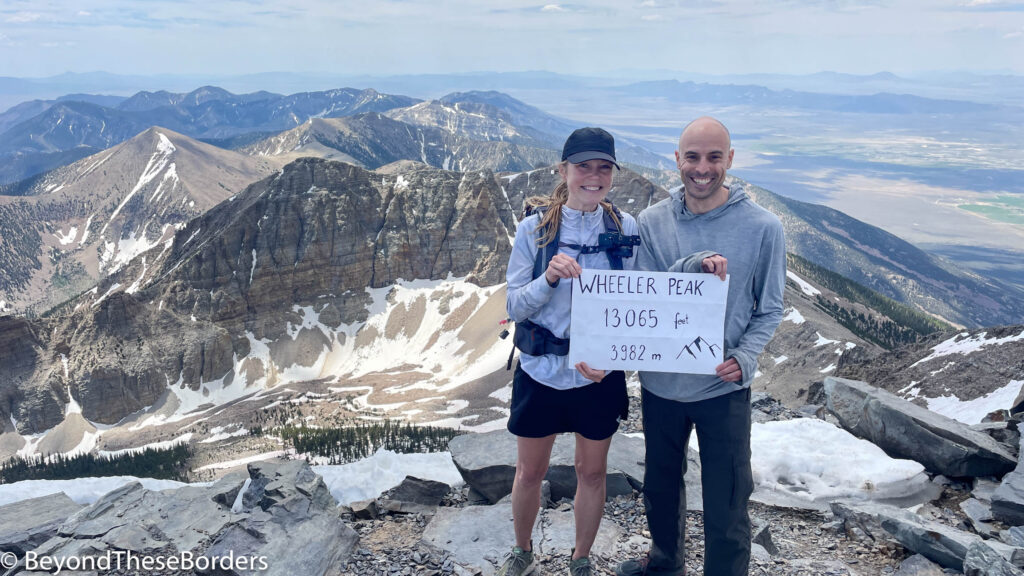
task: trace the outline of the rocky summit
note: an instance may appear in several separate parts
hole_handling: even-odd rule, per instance
[[[323,480],[303,460],[269,460],[249,464],[211,483],[155,491],[130,482],[83,506],[60,494],[0,506],[0,547],[22,561],[3,576],[46,574],[26,569],[26,556],[53,558],[52,562],[109,562],[66,572],[87,575],[302,574],[312,576],[480,576],[493,575],[513,543],[511,505],[505,493],[514,473],[514,438],[505,431],[458,436],[451,444],[451,455],[465,482],[452,485],[411,477],[372,499],[340,506]],[[962,574],[988,576],[1020,574],[1024,561],[1024,532],[1015,524],[992,518],[993,481],[983,478],[950,479],[937,474],[930,482],[937,489],[911,510],[873,501],[834,500],[829,508],[765,504],[759,487],[749,508],[753,520],[751,574],[761,576],[896,576]],[[591,557],[596,574],[610,575],[620,561],[644,555],[650,546],[642,499],[643,441],[618,433],[613,440],[608,477],[609,495]],[[533,539],[540,574],[563,574],[567,569],[574,527],[571,450],[556,449]],[[686,519],[688,573],[699,574],[703,567],[703,514],[692,505]],[[756,422],[780,422],[809,418],[763,395],[754,400]],[[145,558],[175,559],[175,568],[143,571],[124,565]],[[700,477],[692,461],[687,476],[687,496],[700,493]],[[634,410],[623,429],[641,429],[638,413]],[[987,518],[988,529],[981,533],[977,522]],[[913,414],[917,407],[894,406]]]

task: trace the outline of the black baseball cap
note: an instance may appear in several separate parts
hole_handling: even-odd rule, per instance
[[[614,139],[612,135],[603,129],[594,127],[586,127],[575,130],[567,139],[563,148],[561,159],[575,164],[594,159],[602,159],[612,162],[617,168],[621,169],[617,163],[615,156]]]

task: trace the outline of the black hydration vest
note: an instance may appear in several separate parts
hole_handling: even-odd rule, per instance
[[[599,235],[598,246],[583,246],[569,245],[568,247],[579,249],[581,255],[605,251],[613,270],[623,270],[623,259],[633,256],[633,247],[640,244],[640,236],[623,236],[621,226],[602,206],[603,220],[606,232]],[[515,323],[514,345],[520,352],[535,356],[550,354],[561,356],[567,355],[569,351],[569,339],[558,338],[547,329],[527,319]],[[559,228],[551,242],[537,250],[532,277],[535,279],[543,275],[549,263],[559,248]],[[612,211],[621,223],[621,212],[612,204]],[[536,207],[535,211],[543,218],[543,212],[547,207]],[[512,354],[510,354],[506,369],[511,369]],[[525,216],[532,214],[529,208]],[[541,230],[539,235],[543,236],[545,230]]]

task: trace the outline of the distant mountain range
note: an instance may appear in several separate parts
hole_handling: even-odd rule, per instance
[[[741,105],[751,105],[769,108],[798,108],[802,109],[881,114],[955,114],[991,110],[991,105],[955,100],[943,100],[903,94],[880,93],[867,95],[850,95],[788,90],[774,90],[758,85],[728,85],[697,83],[690,81],[667,80],[642,82],[615,88],[614,91],[624,95],[667,98],[673,102],[706,103],[718,106]]]
[[[166,92],[143,92],[109,107],[90,102],[61,100],[53,103],[34,116],[22,119],[35,108],[11,110],[0,116],[0,125],[13,124],[0,135],[0,163],[8,166],[0,172],[0,184],[10,184],[56,167],[66,160],[68,151],[80,158],[122,142],[153,126],[160,126],[195,138],[222,139],[249,133],[279,132],[301,124],[314,117],[343,116],[365,112],[378,112],[415,103],[416,99],[381,94],[373,90],[342,89],[284,96],[263,92],[238,96],[216,87],[203,87],[186,94],[174,94]]]
[[[294,154],[296,148],[281,149],[281,142],[316,141],[343,154],[303,148],[303,154],[351,160],[371,168],[397,159],[414,159],[443,168],[445,157],[453,169],[472,169],[478,166],[501,170],[517,170],[551,162],[565,138],[576,126],[498,92],[453,93],[439,100],[424,102],[402,96],[385,95],[372,90],[343,89],[283,96],[265,91],[236,95],[216,87],[204,87],[188,93],[140,92],[126,99],[105,96],[24,103],[0,115],[0,167],[0,194],[21,195],[33,182],[27,179],[117,144],[155,125],[227,148],[242,148],[262,154]],[[445,149],[416,154],[398,149],[412,145],[380,133],[359,136],[360,130],[343,130],[358,140],[374,140],[378,147],[392,147],[392,154],[372,152],[375,145],[359,144],[334,136],[325,136],[329,128],[307,125],[310,121],[384,112],[407,125],[408,138]],[[619,160],[658,170],[672,167],[669,160],[620,138]],[[369,116],[350,121],[367,126]],[[395,132],[398,124],[378,129]],[[433,163],[429,158],[439,156],[443,159]]]

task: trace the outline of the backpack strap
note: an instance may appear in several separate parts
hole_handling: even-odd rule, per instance
[[[560,226],[552,241],[542,247],[538,248],[535,258],[533,273],[534,280],[544,274],[548,264],[557,252],[558,248],[560,232]],[[546,207],[538,207],[533,211],[538,214],[541,221],[543,218]],[[541,229],[539,234],[543,236],[545,230]]]
[[[621,222],[622,218],[621,213],[615,205],[610,202],[611,208],[611,212],[607,210],[603,210],[603,220],[606,232],[622,234]],[[607,250],[606,254],[613,270],[623,270],[623,257],[614,250]],[[614,212],[616,218],[613,218],[611,213]]]

